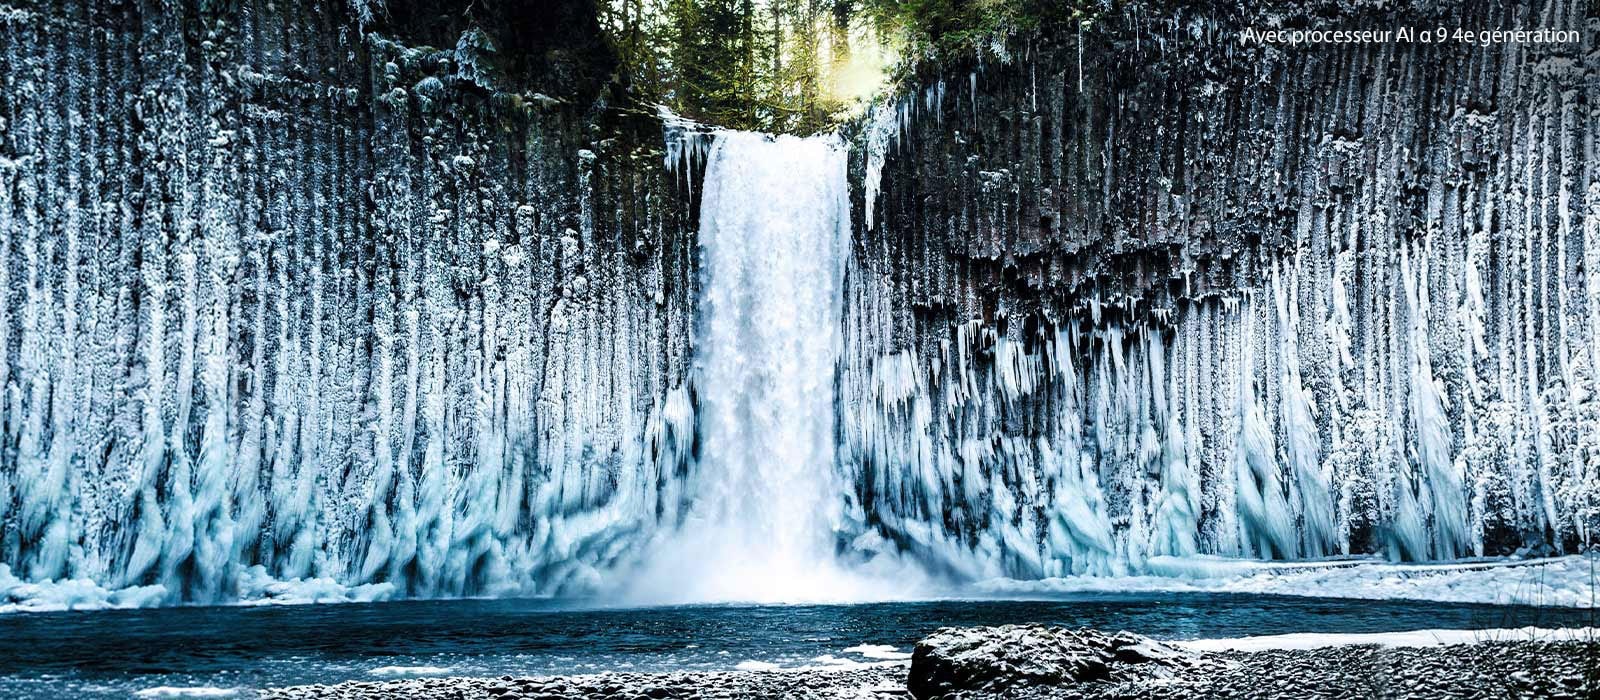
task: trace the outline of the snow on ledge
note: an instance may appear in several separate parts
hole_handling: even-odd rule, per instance
[[[1503,641],[1531,641],[1554,642],[1568,641],[1593,642],[1600,640],[1600,628],[1568,628],[1550,629],[1531,627],[1469,630],[1449,629],[1432,629],[1401,632],[1336,634],[1302,633],[1223,639],[1212,639],[1166,642],[1171,645],[1202,652],[1236,651],[1247,652],[1270,650],[1305,650],[1348,645],[1375,645],[1393,647],[1427,647]]]

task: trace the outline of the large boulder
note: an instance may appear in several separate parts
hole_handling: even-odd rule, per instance
[[[961,691],[996,691],[1019,686],[1128,681],[1170,675],[1173,671],[1200,663],[1200,656],[1129,632],[1109,634],[1089,629],[1072,630],[1033,624],[970,628],[941,628],[915,646],[907,687],[916,699],[933,698]]]

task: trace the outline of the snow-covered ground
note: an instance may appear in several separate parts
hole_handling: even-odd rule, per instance
[[[1087,576],[1030,580],[995,579],[976,584],[981,592],[998,595],[1087,592],[1214,592],[1366,599],[1397,599],[1468,603],[1596,608],[1600,598],[1600,555],[1574,555],[1564,557],[1526,560],[1510,559],[1427,564],[1395,564],[1367,558],[1298,563],[1249,561],[1209,557],[1155,557],[1146,562],[1145,575],[1104,577]]]
[[[1600,640],[1600,628],[1543,628],[1531,627],[1466,630],[1456,629],[1434,629],[1400,632],[1336,634],[1303,633],[1223,639],[1209,639],[1168,642],[1172,645],[1203,652],[1228,651],[1299,650],[1348,645],[1375,645],[1395,647],[1425,647],[1495,641],[1532,641],[1551,642]]]

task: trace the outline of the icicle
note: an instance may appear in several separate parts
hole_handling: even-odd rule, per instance
[[[878,198],[883,169],[889,149],[899,143],[903,129],[897,117],[900,107],[898,101],[876,103],[871,109],[867,126],[866,159],[864,182],[864,224],[868,231],[873,230],[875,223],[875,206]]]

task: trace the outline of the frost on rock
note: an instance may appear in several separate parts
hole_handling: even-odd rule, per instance
[[[675,512],[697,422],[686,374],[694,282],[693,229],[666,174],[619,143],[593,142],[583,111],[488,91],[488,37],[469,31],[453,50],[418,49],[370,32],[330,31],[327,13],[346,18],[344,5],[247,2],[195,13],[188,2],[139,7],[54,3],[27,22],[0,18],[0,131],[0,607],[99,606],[244,599],[288,601],[553,592],[592,588]],[[383,3],[356,2],[350,21],[368,23]]]
[[[1572,46],[1466,55],[1330,47],[1253,49],[1210,44],[1184,27],[1228,33],[1180,6],[1170,23],[1114,14],[1060,47],[1021,52],[1014,62],[950,76],[965,82],[948,103],[890,130],[885,111],[875,112],[863,139],[867,221],[858,227],[846,293],[840,464],[858,502],[844,539],[867,531],[903,555],[956,576],[1023,578],[1142,574],[1154,558],[1204,556],[1293,560],[1366,553],[1407,561],[1571,552],[1593,544],[1600,511],[1600,404],[1596,397],[1600,224],[1592,145],[1595,55],[1576,61]],[[1555,0],[1538,10],[1555,25],[1581,25],[1582,5]],[[1452,23],[1476,23],[1484,8],[1438,8]],[[937,77],[923,75],[903,95],[935,94]],[[1358,76],[1405,75],[1378,90]],[[1449,106],[1437,114],[1417,112],[1423,102]],[[1117,39],[1140,35],[1142,50]]]
[[[967,628],[942,628],[916,643],[906,686],[914,698],[936,698],[969,693],[1024,694],[1030,686],[1048,686],[1067,690],[1077,683],[1122,683],[1172,677],[1175,673],[1216,663],[1190,651],[1127,632],[1109,634],[1090,629],[1075,630],[1033,624]]]
[[[1592,527],[1594,465],[1578,431],[1561,436],[1546,426],[1552,412],[1596,415],[1591,394],[1565,395],[1559,378],[1528,380],[1542,353],[1517,315],[1505,317],[1496,334],[1506,340],[1500,385],[1511,391],[1492,403],[1451,405],[1447,382],[1461,367],[1441,364],[1431,350],[1449,337],[1432,329],[1459,324],[1456,304],[1440,307],[1420,289],[1427,278],[1410,256],[1422,256],[1428,266],[1449,266],[1448,245],[1405,244],[1393,288],[1363,300],[1369,337],[1354,361],[1308,343],[1305,319],[1340,315],[1305,278],[1318,267],[1298,256],[1277,266],[1258,291],[1185,303],[1165,324],[1078,320],[1026,334],[1014,319],[1005,332],[980,320],[961,324],[910,349],[875,345],[896,301],[869,273],[850,301],[843,380],[843,466],[864,502],[864,521],[916,558],[968,575],[1024,577],[1130,573],[1152,556],[1219,555],[1250,558],[1295,559],[1378,551],[1398,560],[1436,560],[1483,554],[1498,539],[1500,555],[1525,546],[1556,552]],[[1473,435],[1483,425],[1505,444],[1501,459],[1485,459]],[[1589,350],[1573,342],[1549,357],[1585,364]]]
[[[543,82],[510,91],[512,51],[475,26],[431,50],[380,33],[384,2],[226,4],[31,3],[0,18],[0,609],[250,599],[281,601],[615,590],[651,553],[696,527],[816,530],[777,544],[786,563],[961,579],[1141,580],[1177,562],[1379,555],[1395,561],[1560,553],[1593,543],[1600,520],[1600,189],[1594,165],[1597,54],[1562,45],[1445,51],[1233,46],[1226,23],[1182,4],[1160,17],[1113,13],[1059,44],[1012,46],[1000,64],[931,66],[873,108],[856,144],[726,134],[671,115],[614,114]],[[1454,26],[1490,26],[1498,3],[1411,8]],[[1529,12],[1556,27],[1586,22],[1583,3],[1543,0]],[[763,502],[718,500],[731,487]]]

